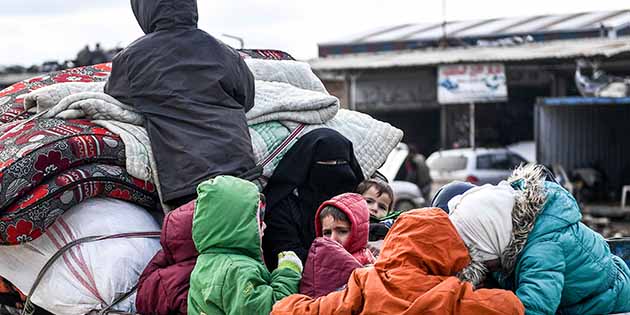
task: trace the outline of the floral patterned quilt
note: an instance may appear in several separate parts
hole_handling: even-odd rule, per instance
[[[30,92],[49,85],[65,82],[99,82],[107,80],[108,76],[111,71],[111,63],[110,63],[75,68],[54,72],[18,82],[0,91],[0,124],[12,122],[30,117],[32,114],[24,110],[24,96]]]
[[[17,199],[21,197],[48,178],[68,169],[84,164],[97,162],[108,164],[125,166],[125,151],[123,142],[119,137],[106,129],[84,120],[38,119],[23,123],[13,123],[0,137],[0,212]]]
[[[101,164],[87,164],[68,169],[45,181],[14,202],[0,213],[0,245],[15,245],[31,241],[39,237],[59,216],[72,207],[87,199],[95,197],[108,197],[123,200],[143,206],[150,209],[156,209],[158,205],[158,199],[155,187],[152,183],[143,181],[132,177],[120,166]]]

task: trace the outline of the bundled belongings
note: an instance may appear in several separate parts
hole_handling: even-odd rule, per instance
[[[86,199],[97,196],[106,196],[132,202],[150,208],[157,207],[157,197],[154,185],[150,182],[130,176],[125,170],[125,147],[119,137],[106,129],[84,120],[38,119],[25,122],[15,122],[3,127],[5,131],[0,137],[0,228],[0,245],[12,245],[37,238],[64,211]]]
[[[118,235],[122,233],[132,233],[153,237],[159,234],[159,226],[148,212],[142,208],[127,202],[106,198],[92,198],[77,205],[60,216],[41,237],[26,244],[22,245],[0,247],[0,275],[13,283],[22,291],[30,294],[29,298],[31,302],[55,314],[86,314],[106,308],[123,296],[129,294],[110,309],[126,312],[135,312],[135,294],[133,290],[136,285],[140,273],[159,248],[159,240],[148,238],[130,238],[108,239],[96,242],[79,244],[70,248],[48,266],[47,262],[65,246],[86,237]],[[37,278],[41,271],[41,278]]]

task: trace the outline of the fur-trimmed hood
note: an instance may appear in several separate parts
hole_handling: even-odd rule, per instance
[[[545,177],[542,165],[530,164],[521,166],[514,170],[508,181],[512,187],[516,190],[516,198],[514,207],[512,211],[512,240],[500,257],[503,273],[508,274],[512,273],[519,255],[525,247],[528,238],[533,229],[538,215],[542,212],[546,199],[544,184]]]

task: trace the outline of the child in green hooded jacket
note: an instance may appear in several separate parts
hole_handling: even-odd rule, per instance
[[[252,315],[269,314],[275,302],[289,295],[297,293],[302,270],[301,260],[292,252],[279,253],[278,268],[272,272],[268,271],[263,261],[261,247],[261,240],[265,226],[263,221],[264,215],[264,203],[255,184],[232,176],[219,176],[201,183],[197,188],[198,195],[193,222],[192,233],[194,242],[199,254],[195,267],[191,275],[188,303],[188,314],[196,315],[243,314]]]

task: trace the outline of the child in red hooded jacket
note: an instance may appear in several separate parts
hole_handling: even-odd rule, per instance
[[[369,222],[369,212],[367,203],[361,195],[353,193],[346,193],[337,196],[321,204],[316,213],[315,220],[315,231],[317,237],[311,246],[306,263],[300,287],[300,293],[315,297],[327,294],[344,285],[354,269],[373,264],[375,259],[368,248]]]

